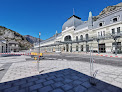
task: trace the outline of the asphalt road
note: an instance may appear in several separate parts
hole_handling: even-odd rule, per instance
[[[56,59],[60,59],[65,60],[63,59],[67,60],[72,61],[87,62],[90,62],[90,55],[81,54],[83,55],[75,54],[66,54],[62,53],[64,54],[59,53],[61,54],[57,53],[56,54],[44,55],[45,59],[53,59],[51,60]],[[105,65],[109,65],[113,66],[122,67],[122,58],[115,58],[111,57],[97,56],[93,56],[93,58],[95,62],[94,63],[102,64]]]

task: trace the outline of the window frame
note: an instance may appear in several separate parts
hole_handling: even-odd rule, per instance
[[[80,39],[82,42],[83,38],[83,35],[80,35]]]
[[[112,35],[115,34],[115,28],[110,29],[112,30]]]
[[[120,34],[120,27],[117,27],[117,34]],[[119,30],[118,30],[119,29]],[[119,31],[119,32],[118,32]]]
[[[78,41],[78,36],[76,36],[76,41]]]

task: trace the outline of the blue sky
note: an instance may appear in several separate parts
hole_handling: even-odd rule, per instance
[[[41,39],[45,40],[46,39],[54,35],[56,31],[61,32],[63,23],[71,16],[73,15],[73,7],[75,11],[75,15],[81,17],[81,20],[86,21],[88,18],[89,11],[92,11],[93,16],[95,16],[99,14],[104,8],[111,5],[115,5],[121,2],[122,2],[122,0],[0,0],[0,26],[4,26],[17,32],[23,35],[32,35],[30,36],[38,37],[38,33],[41,32]]]

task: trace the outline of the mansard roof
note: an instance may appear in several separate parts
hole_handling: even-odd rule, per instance
[[[79,24],[80,25],[84,22],[82,22],[80,17],[78,17],[75,15],[74,15],[69,18],[68,19],[63,25],[62,27],[62,31],[69,27],[75,26],[76,28]]]

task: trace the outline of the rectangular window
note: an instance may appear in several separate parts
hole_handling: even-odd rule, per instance
[[[115,34],[115,29],[112,29],[112,34]]]
[[[98,33],[98,38],[100,35],[98,31]]]
[[[117,30],[117,34],[121,33],[120,32],[120,27],[118,27]]]
[[[86,40],[90,39],[89,38],[87,33],[86,36]]]
[[[76,51],[78,51],[78,46],[76,46]]]
[[[103,31],[103,36],[105,36],[105,31]]]
[[[102,35],[102,30],[101,32],[101,37]]]
[[[83,45],[81,45],[81,51],[83,51]]]
[[[78,41],[78,36],[76,36],[76,41]]]

